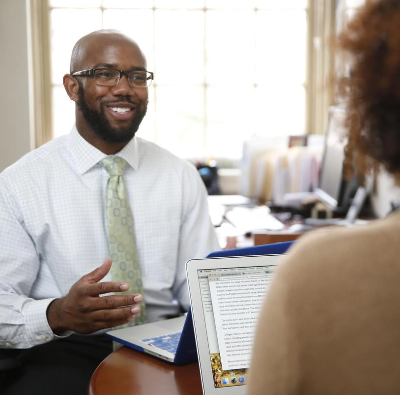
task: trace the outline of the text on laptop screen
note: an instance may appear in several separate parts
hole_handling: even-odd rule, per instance
[[[246,384],[247,372],[250,363],[255,327],[261,305],[267,288],[271,281],[276,265],[260,266],[241,268],[208,269],[198,270],[197,272],[201,295],[209,348],[211,365],[215,387],[219,388]]]

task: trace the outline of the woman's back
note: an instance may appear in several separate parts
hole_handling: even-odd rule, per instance
[[[385,220],[374,221],[367,226],[335,229],[329,228],[307,234],[296,243],[283,262],[267,295],[268,300],[260,318],[249,386],[250,394],[308,394],[400,394],[400,212],[393,214]]]

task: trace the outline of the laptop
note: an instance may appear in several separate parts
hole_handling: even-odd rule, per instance
[[[130,327],[108,331],[107,334],[112,340],[128,347],[161,359],[173,364],[181,365],[196,361],[198,357],[196,349],[196,345],[191,309],[183,316],[166,320]],[[294,242],[282,242],[268,245],[218,251],[209,254],[208,257],[215,257],[271,254],[283,254],[290,246]]]
[[[189,309],[188,313],[183,316],[155,322],[110,331],[106,334],[114,341],[141,352],[146,353],[166,361],[177,365],[181,365],[196,361],[197,355],[191,313]]]
[[[203,393],[205,395],[238,395],[245,394],[256,322],[262,302],[273,277],[277,264],[283,255],[265,255],[261,256],[223,257],[189,260],[186,266],[191,306]]]

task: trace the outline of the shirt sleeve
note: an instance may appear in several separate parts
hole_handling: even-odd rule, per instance
[[[185,197],[183,214],[179,244],[178,261],[178,267],[173,288],[174,295],[184,309],[188,310],[190,304],[186,276],[186,271],[185,264],[189,259],[198,258],[203,258],[211,252],[220,250],[220,248],[215,230],[210,218],[207,199],[207,192],[204,183],[193,165],[189,164],[188,169],[183,180],[184,184]]]
[[[38,272],[40,263],[33,240],[26,231],[22,214],[18,204],[4,181],[0,179],[0,318],[0,348],[27,348],[53,340],[55,337],[48,323],[46,313],[47,308],[53,299],[35,300],[29,297],[31,289]]]

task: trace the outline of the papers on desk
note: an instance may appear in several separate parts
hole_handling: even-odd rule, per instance
[[[241,195],[209,195],[208,198],[209,212],[212,222],[214,226],[220,226],[224,218],[225,213],[228,208],[234,206],[255,206],[254,200],[253,200]]]
[[[282,136],[279,138],[264,138],[256,137],[244,142],[243,147],[243,156],[241,166],[240,192],[245,195],[265,202],[270,201],[275,205],[288,206],[288,203],[284,199],[285,194],[290,193],[306,192],[313,191],[318,183],[320,169],[320,165],[324,144],[324,136],[315,136],[313,138],[313,143],[305,147],[294,147],[288,148],[288,136]]]
[[[265,206],[259,206],[254,208],[240,207],[236,207],[226,213],[225,216],[230,223],[243,233],[252,232],[256,230],[261,230],[280,231],[284,229],[284,224],[273,216],[270,212],[269,208]]]
[[[212,224],[215,226],[220,226],[224,218],[225,213],[226,209],[222,204],[216,203],[209,203],[209,212]]]
[[[208,199],[209,204],[219,204],[225,206],[235,206],[254,205],[255,201],[254,200],[242,195],[210,195],[209,194]]]

